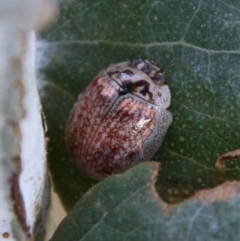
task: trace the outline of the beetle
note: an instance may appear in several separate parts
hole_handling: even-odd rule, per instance
[[[65,137],[68,148],[75,163],[79,168],[93,179],[100,180],[114,173],[121,173],[140,162],[150,160],[159,148],[172,121],[172,114],[167,110],[171,101],[171,94],[168,85],[165,84],[165,77],[164,70],[156,61],[148,59],[137,59],[135,60],[114,64],[103,70],[92,80],[83,93],[79,95],[78,99],[74,106],[66,125]]]

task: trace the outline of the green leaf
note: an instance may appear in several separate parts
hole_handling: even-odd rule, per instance
[[[70,209],[77,200],[95,183],[75,169],[71,163],[64,142],[64,126],[69,113],[77,97],[100,70],[113,63],[140,58],[152,58],[163,64],[166,70],[166,81],[170,87],[172,95],[172,103],[170,109],[174,118],[161,149],[154,158],[162,163],[162,171],[156,186],[162,197],[171,202],[177,202],[190,195],[197,190],[214,186],[226,180],[239,178],[239,168],[237,162],[231,161],[226,171],[218,171],[215,167],[216,159],[222,154],[239,148],[240,130],[240,81],[240,43],[239,38],[240,6],[237,0],[226,1],[196,0],[188,1],[166,0],[157,1],[149,0],[138,0],[134,1],[124,0],[115,2],[108,0],[103,1],[85,0],[79,1],[61,1],[59,18],[53,26],[43,33],[41,37],[49,43],[42,48],[44,56],[48,61],[48,65],[43,68],[44,78],[47,82],[42,99],[49,130],[49,165],[56,190],[60,195],[66,208]]]
[[[115,175],[106,179],[97,185],[91,190],[77,203],[69,214],[61,223],[50,241],[70,241],[74,240],[89,241],[109,241],[115,240],[119,241],[124,240],[133,241],[137,240],[142,241],[148,240],[155,241],[170,241],[174,240],[178,241],[187,240],[197,241],[216,240],[230,240],[235,241],[239,240],[240,234],[239,228],[240,222],[240,208],[239,204],[240,200],[240,184],[235,182],[228,183],[213,189],[199,192],[195,197],[190,199],[179,205],[169,205],[159,198],[154,188],[158,165],[152,161],[139,165],[133,168],[122,175]],[[229,202],[224,201],[229,198]]]

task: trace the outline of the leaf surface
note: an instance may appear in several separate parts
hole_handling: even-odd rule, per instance
[[[173,121],[162,146],[154,159],[162,163],[162,171],[156,184],[156,188],[164,199],[173,202],[177,202],[188,196],[197,190],[212,187],[226,180],[239,178],[239,168],[237,162],[231,160],[226,171],[218,171],[215,167],[215,162],[220,155],[239,148],[240,130],[240,84],[239,80],[240,72],[240,46],[239,35],[240,5],[237,0],[225,1],[196,0],[188,1],[167,0],[163,1],[143,0],[132,1],[126,0],[113,2],[109,0],[102,1],[86,0],[81,1],[74,0],[59,2],[61,7],[58,21],[40,36],[48,43],[42,47],[42,53],[48,64],[41,69],[47,84],[44,89],[42,99],[49,129],[49,164],[56,190],[60,195],[66,208],[70,209],[74,204],[95,182],[79,173],[71,163],[64,142],[64,133],[65,123],[72,107],[77,97],[100,70],[113,63],[140,58],[153,58],[162,64],[166,71],[166,81],[171,89],[172,99],[170,110],[173,114]]]
[[[70,241],[74,240],[83,241],[90,241],[127,240],[131,241],[138,240],[143,241],[150,240],[157,241],[162,240],[166,241],[174,240],[178,241],[187,240],[197,241],[214,240],[230,240],[235,241],[239,240],[240,234],[239,228],[240,222],[239,212],[240,208],[239,204],[240,198],[240,184],[236,182],[229,182],[215,188],[205,191],[201,191],[194,197],[186,201],[179,205],[169,205],[162,201],[158,196],[154,188],[154,184],[159,165],[155,162],[148,162],[140,165],[133,168],[122,175],[115,175],[106,179],[97,185],[80,199],[68,215],[62,222],[50,241]]]

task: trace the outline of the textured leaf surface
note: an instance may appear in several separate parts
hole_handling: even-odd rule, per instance
[[[155,241],[170,241],[174,240],[178,241],[187,240],[197,241],[216,240],[228,240],[237,241],[240,237],[239,225],[240,225],[239,207],[240,195],[240,184],[235,182],[225,184],[216,188],[200,192],[194,197],[180,205],[169,205],[163,202],[157,195],[154,188],[154,183],[157,173],[158,165],[153,162],[148,162],[137,166],[122,175],[116,175],[104,180],[87,193],[74,207],[67,217],[63,221],[59,226],[51,241],[73,241],[71,240],[92,241],[125,240],[132,241],[136,240],[143,241],[150,240]],[[229,198],[229,202],[224,201]]]
[[[58,21],[41,36],[49,42],[42,50],[49,63],[43,70],[44,78],[48,83],[44,91],[43,100],[44,109],[49,127],[49,157],[50,167],[57,192],[61,195],[64,205],[68,209],[95,183],[79,173],[70,162],[64,143],[64,130],[65,122],[72,106],[78,95],[98,72],[112,63],[139,58],[152,58],[162,63],[166,70],[167,81],[172,93],[172,103],[170,109],[174,119],[161,149],[154,159],[162,162],[162,171],[156,187],[163,197],[173,203],[199,189],[213,186],[227,179],[239,178],[239,168],[237,162],[231,162],[226,171],[218,172],[215,167],[216,158],[226,152],[239,148],[240,130],[239,120],[240,116],[240,84],[239,80],[240,72],[239,32],[240,8],[239,1],[203,0],[182,1],[172,0],[161,1],[145,0],[129,1],[125,0],[113,2],[109,0],[102,1],[86,0],[81,1],[73,0],[71,1],[61,1],[61,10]]]

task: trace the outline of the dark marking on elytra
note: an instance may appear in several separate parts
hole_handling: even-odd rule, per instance
[[[123,83],[120,87],[118,91],[119,95],[125,95],[131,92],[132,90],[132,83],[131,81],[127,81]]]
[[[148,94],[150,99],[152,99],[152,94],[149,90],[150,83],[144,80],[138,80],[140,81],[136,81],[133,85],[132,89],[136,92],[136,91],[138,87],[142,87],[143,85],[143,89],[141,91],[140,89],[140,93],[144,96],[146,96],[146,94]]]
[[[153,95],[152,94],[149,90],[149,88],[150,84],[146,81],[144,80],[140,80],[133,83],[131,81],[127,81],[123,83],[120,87],[118,91],[119,95],[125,95],[129,93],[137,92],[137,89],[140,87],[144,87],[138,92],[144,96],[146,96],[146,94],[148,94],[150,99],[152,99]]]

